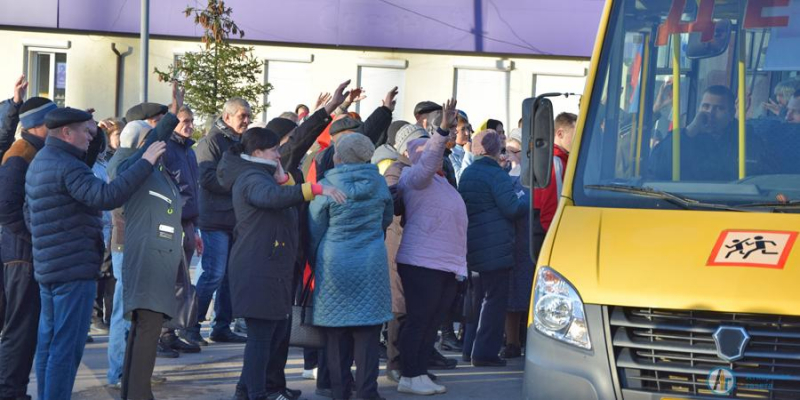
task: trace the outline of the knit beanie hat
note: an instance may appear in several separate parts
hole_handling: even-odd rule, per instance
[[[148,123],[142,120],[137,120],[127,123],[120,134],[120,148],[138,148],[141,142],[143,142],[146,135],[152,128]]]
[[[359,133],[352,133],[344,136],[339,139],[334,147],[335,153],[343,164],[362,164],[370,161],[375,150],[375,147],[371,140],[364,135]]]
[[[288,134],[294,129],[297,128],[298,125],[290,119],[278,117],[273,119],[266,125],[266,129],[268,129],[277,134],[281,138],[285,137]]]
[[[417,125],[413,124],[408,124],[399,129],[396,135],[395,146],[399,154],[404,154],[407,149],[408,143],[412,140],[425,137],[426,139],[430,135],[421,127]]]
[[[46,124],[45,123],[45,117],[47,113],[57,108],[57,105],[50,100],[42,97],[32,97],[23,103],[19,112],[19,118],[23,129],[29,129]]]
[[[495,130],[484,130],[475,135],[472,141],[472,153],[476,156],[486,155],[487,156],[499,156],[502,148],[503,147],[502,138]]]
[[[398,131],[404,126],[408,125],[410,123],[402,120],[398,120],[392,122],[389,127],[387,133],[387,143],[390,145],[395,146],[396,142],[396,136]]]

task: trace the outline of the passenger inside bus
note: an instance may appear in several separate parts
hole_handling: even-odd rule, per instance
[[[704,92],[698,110],[692,122],[681,132],[680,147],[681,179],[685,181],[727,181],[736,180],[738,176],[738,122],[735,117],[735,97],[727,87],[716,85],[708,87]],[[672,175],[673,152],[672,131],[654,148],[650,159],[649,178],[657,180],[670,180]],[[747,170],[757,173],[766,162],[761,138],[751,138],[747,143]]]

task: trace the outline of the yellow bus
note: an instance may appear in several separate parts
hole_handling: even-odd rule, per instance
[[[607,0],[601,22],[558,210],[537,260],[525,357],[525,399],[642,399],[655,400],[733,398],[762,399],[800,399],[800,247],[797,242],[800,219],[800,0]],[[553,111],[548,94],[523,102],[524,179],[530,187],[546,187],[552,174]]]

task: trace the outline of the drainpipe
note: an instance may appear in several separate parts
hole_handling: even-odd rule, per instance
[[[140,97],[140,102],[147,102],[148,98],[148,72],[149,50],[149,0],[141,0],[141,27],[140,29],[141,55],[140,59],[141,63]]]
[[[123,58],[131,54],[132,54],[133,49],[129,46],[127,51],[121,54],[117,48],[115,43],[112,43],[111,47],[116,56],[116,66],[115,89],[115,111],[114,113],[115,117],[121,117],[121,113],[122,99],[121,97],[123,81],[122,79],[123,75]]]

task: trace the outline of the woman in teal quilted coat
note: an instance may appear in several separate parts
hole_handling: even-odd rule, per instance
[[[375,165],[369,163],[375,147],[367,137],[359,133],[349,133],[338,137],[335,144],[334,169],[328,171],[320,184],[337,188],[346,194],[348,200],[342,205],[320,197],[311,202],[309,209],[309,224],[311,240],[310,253],[311,264],[315,266],[315,282],[313,324],[327,328],[327,359],[334,399],[348,399],[352,390],[344,378],[350,372],[349,353],[353,351],[357,368],[356,384],[357,398],[371,399],[380,397],[377,390],[377,380],[379,372],[379,345],[381,326],[392,319],[390,282],[386,249],[384,243],[384,232],[393,220],[393,202],[387,185]]]

